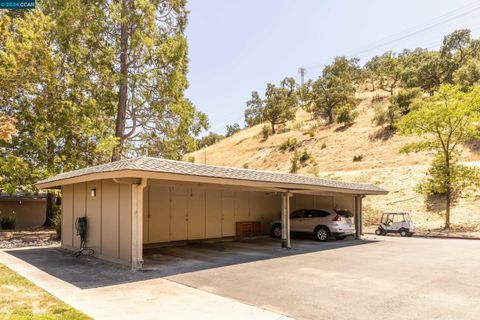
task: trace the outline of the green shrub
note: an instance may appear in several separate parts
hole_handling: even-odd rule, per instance
[[[271,130],[269,126],[268,125],[264,125],[262,128],[262,133],[264,141],[265,140],[267,140],[270,134]]]
[[[61,211],[60,206],[56,206],[54,209],[54,216],[52,219],[52,223],[55,229],[57,237],[57,239],[61,239],[61,226],[62,222]]]
[[[291,159],[290,160],[290,173],[297,173],[300,167],[299,163],[299,159],[300,157],[299,153],[295,152]]]
[[[386,108],[379,105],[375,107],[374,111],[373,124],[381,126],[386,125],[392,130],[396,129],[396,125],[401,118],[409,113],[411,109],[414,104],[415,100],[421,96],[421,90],[418,88],[408,88],[406,89],[402,89],[397,95],[390,97],[390,105]]]
[[[293,129],[298,131],[299,130],[303,128],[305,124],[303,121],[298,121],[294,123],[293,128]]]
[[[359,162],[363,160],[364,156],[362,155],[354,155],[353,160],[353,162]]]
[[[249,168],[249,164],[248,163],[244,163],[243,166],[244,169],[248,169]]]
[[[411,110],[412,105],[415,100],[421,96],[421,88],[406,88],[399,91],[397,95],[391,97],[390,101],[393,107],[397,109],[400,112],[401,116],[408,114]]]
[[[186,161],[188,162],[195,163],[195,157],[194,156],[190,156],[188,157],[187,157]]]
[[[291,165],[290,168],[290,173],[297,173],[298,171],[301,167],[305,167],[307,163],[307,161],[311,160],[311,155],[306,149],[301,152],[297,151],[295,151],[295,152],[290,160]]]
[[[12,213],[8,215],[2,216],[0,216],[0,226],[2,230],[11,230],[15,229],[16,223],[16,218],[15,213],[13,210]]]
[[[295,150],[295,149],[297,145],[297,139],[295,138],[289,138],[283,142],[282,143],[279,147],[280,150],[283,151],[287,151],[287,150],[291,151]]]
[[[303,164],[307,162],[311,157],[311,155],[306,149],[304,150],[303,151],[303,152],[299,154],[299,161]]]
[[[326,143],[324,143],[321,145],[321,149],[325,149],[327,147]]]
[[[351,106],[347,105],[342,105],[336,112],[336,119],[337,123],[342,124],[345,126],[348,126],[352,124],[357,116],[358,116],[358,112],[353,110]]]

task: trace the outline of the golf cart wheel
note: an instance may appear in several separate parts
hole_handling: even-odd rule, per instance
[[[276,238],[281,238],[282,234],[282,231],[281,224],[274,224],[271,229],[271,235]]]
[[[329,240],[330,236],[330,232],[328,228],[324,226],[321,226],[316,228],[314,234],[317,240],[323,242],[325,242]]]
[[[404,237],[408,236],[408,231],[404,229],[401,229],[399,232],[402,237]]]
[[[347,237],[345,236],[335,236],[335,239],[338,240],[343,240]]]
[[[387,235],[387,231],[386,230],[382,230],[382,235],[385,236]]]
[[[383,230],[381,229],[376,229],[375,232],[376,235],[383,235]]]

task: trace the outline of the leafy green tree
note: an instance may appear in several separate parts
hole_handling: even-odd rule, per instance
[[[131,153],[147,153],[151,155],[179,159],[185,153],[195,148],[195,136],[208,127],[207,116],[198,111],[189,100],[185,98],[184,93],[188,85],[186,75],[188,64],[188,47],[184,34],[188,13],[185,0],[167,1],[158,0],[150,1],[126,0],[113,1],[109,0],[96,1],[73,0],[69,1],[51,1],[46,3],[44,10],[56,23],[58,44],[63,52],[76,64],[84,64],[89,71],[81,76],[97,79],[98,85],[92,93],[108,100],[109,105],[114,104],[114,135],[117,139],[111,160],[116,160]],[[148,147],[144,146],[144,141],[148,141]]]
[[[394,89],[400,85],[401,81],[402,70],[402,66],[401,59],[397,55],[390,51],[389,51],[381,55],[376,56],[366,63],[365,68],[372,82],[377,84],[377,87],[383,90],[389,92],[392,96],[394,93]]]
[[[0,143],[0,163],[2,182],[1,188],[8,190],[33,190],[32,184],[40,178],[57,173],[103,162],[111,156],[111,147],[114,143],[113,132],[110,127],[114,113],[109,104],[93,95],[97,84],[84,77],[89,71],[82,63],[72,63],[70,56],[59,50],[56,25],[52,19],[40,10],[33,10],[16,15],[0,13],[0,112],[16,121],[17,132],[9,142]],[[47,208],[47,225],[52,217],[52,194],[49,193]]]
[[[278,87],[273,84],[268,84],[265,93],[265,98],[261,98],[257,91],[252,92],[252,99],[247,102],[247,108],[245,111],[245,121],[249,127],[250,126],[267,121],[271,124],[272,134],[275,134],[277,125],[284,123],[295,118],[295,113],[299,103],[298,94],[296,90],[296,84],[294,78],[285,78]]]
[[[439,52],[435,51],[430,51],[418,48],[413,51],[405,50],[402,54],[402,62],[403,68],[401,76],[403,84],[407,87],[413,88],[414,87],[418,87],[432,96],[438,88],[443,82],[444,73],[443,68],[443,63]]]
[[[209,132],[209,134],[197,140],[197,150],[201,149],[202,148],[210,146],[220,141],[226,137],[222,135],[217,133],[211,132]]]
[[[264,103],[262,99],[257,91],[253,91],[251,99],[246,102],[247,107],[244,112],[245,123],[248,127],[252,127],[265,121],[263,117],[263,103]]]
[[[308,102],[305,108],[315,116],[319,116],[327,120],[329,124],[334,122],[336,116],[341,108],[345,114],[350,113],[356,103],[355,96],[356,89],[355,82],[359,74],[358,63],[358,59],[348,59],[344,57],[337,57],[333,63],[325,67],[320,78],[315,81],[308,81],[309,90],[307,96]]]
[[[48,175],[106,161],[106,155],[100,147],[112,141],[113,137],[108,127],[112,122],[108,120],[113,114],[112,110],[100,104],[87,93],[95,84],[68,76],[78,71],[77,66],[69,64],[69,58],[55,48],[52,44],[55,40],[56,32],[53,21],[41,11],[34,10],[18,17],[12,18],[5,14],[0,16],[0,47],[4,48],[0,55],[0,111],[7,116],[16,119],[17,134],[12,138],[12,142],[3,146],[4,155],[13,155],[23,158],[37,168],[45,169]]]
[[[450,204],[455,204],[462,192],[467,189],[473,187],[477,187],[480,181],[479,171],[474,168],[459,164],[458,157],[455,153],[449,163],[448,169],[445,165],[446,161],[444,153],[438,152],[435,157],[430,168],[427,171],[428,177],[416,187],[419,192],[428,196],[445,196],[449,193]],[[450,225],[450,213],[448,213],[445,225],[447,229]]]
[[[241,131],[240,125],[237,123],[232,124],[234,125],[227,125],[227,130],[226,137],[229,137],[240,131]]]
[[[444,82],[449,83],[453,82],[454,73],[471,59],[479,55],[478,51],[480,50],[480,40],[475,40],[471,38],[471,31],[468,29],[459,29],[445,36],[443,42],[440,52],[443,64],[444,74]]]
[[[472,86],[478,84],[480,81],[480,60],[472,59],[466,63],[453,73],[453,77],[454,83],[460,86],[464,90],[468,90]]]
[[[458,164],[459,146],[464,142],[478,135],[478,121],[480,121],[480,89],[476,87],[466,93],[451,85],[442,85],[437,94],[418,102],[416,109],[404,117],[399,123],[399,132],[404,135],[414,135],[419,137],[420,141],[408,144],[402,148],[402,152],[414,152],[427,150],[435,151],[437,155],[429,171],[430,175],[428,179],[420,189],[433,191],[444,196],[446,205],[445,228],[450,228],[450,210],[453,200],[463,191],[466,186],[478,183],[476,172]]]

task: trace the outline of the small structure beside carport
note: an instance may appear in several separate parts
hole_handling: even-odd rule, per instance
[[[270,222],[278,218],[279,212],[283,222],[282,247],[290,248],[290,238],[288,213],[298,208],[344,208],[354,212],[357,238],[361,235],[361,199],[366,195],[387,194],[385,190],[373,185],[343,182],[299,175],[265,171],[224,167],[145,157],[119,161],[60,174],[39,182],[36,187],[43,189],[62,188],[62,247],[77,251],[81,242],[75,231],[75,219],[86,216],[88,220],[87,245],[95,250],[95,255],[101,258],[123,264],[131,265],[134,270],[142,268],[143,246],[165,242],[230,237],[235,236],[235,223],[243,221],[260,221],[263,233],[269,232]]]
[[[45,223],[46,217],[46,213],[47,195],[43,193],[34,194],[17,192],[13,194],[0,193],[0,216],[14,215],[16,222],[16,229],[41,226]]]

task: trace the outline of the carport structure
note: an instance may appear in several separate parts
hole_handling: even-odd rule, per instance
[[[177,241],[236,237],[236,223],[255,222],[261,224],[261,233],[268,233],[273,220],[282,218],[282,246],[290,249],[290,238],[289,213],[299,208],[339,208],[351,210],[355,215],[356,237],[360,238],[362,221],[362,198],[367,195],[387,194],[386,190],[373,185],[343,182],[293,174],[207,165],[147,157],[139,157],[91,167],[60,174],[37,183],[39,189],[62,189],[62,247],[72,250],[80,249],[80,239],[75,230],[75,220],[80,217],[88,217],[87,246],[93,248],[99,258],[131,266],[134,271],[142,267],[144,245]]]

